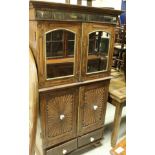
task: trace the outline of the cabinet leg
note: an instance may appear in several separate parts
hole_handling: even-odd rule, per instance
[[[111,139],[111,145],[113,148],[116,144],[118,136],[119,129],[121,120],[122,111],[123,107],[123,103],[119,104],[121,103],[117,104],[116,103],[116,107],[114,119],[113,129]]]
[[[101,142],[102,141],[97,141],[99,142],[94,143],[94,147],[98,147],[102,145]]]

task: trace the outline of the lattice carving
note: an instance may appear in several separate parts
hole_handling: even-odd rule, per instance
[[[68,94],[66,95],[53,97],[48,99],[47,104],[47,131],[48,137],[53,137],[58,136],[71,131],[72,130],[73,122],[73,94]],[[59,116],[61,115],[64,115],[63,119]]]
[[[84,101],[83,114],[82,126],[85,127],[93,124],[101,120],[102,118],[102,111],[104,107],[105,99],[105,88],[103,87],[94,89],[90,90],[87,90],[85,93]],[[98,109],[94,110],[94,106],[98,107],[96,108]]]

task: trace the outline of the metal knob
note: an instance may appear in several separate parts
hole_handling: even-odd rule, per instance
[[[94,105],[93,108],[95,110],[97,110],[98,106],[96,105]]]
[[[62,153],[65,154],[67,153],[67,150],[65,149],[63,149]]]
[[[96,138],[90,137],[90,142],[93,142],[95,139]]]
[[[61,114],[60,116],[60,120],[63,120],[65,118],[64,114]]]

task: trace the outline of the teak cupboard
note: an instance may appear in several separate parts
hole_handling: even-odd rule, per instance
[[[89,7],[74,5],[43,2],[30,1],[30,16],[29,20],[30,26],[30,47],[33,52],[38,70],[39,86],[39,113],[36,146],[36,153],[43,155],[60,155],[72,153],[89,146],[98,144],[103,137],[103,133],[104,119],[105,115],[110,77],[110,72],[112,59],[114,40],[114,33],[117,17],[121,12],[117,10]]]

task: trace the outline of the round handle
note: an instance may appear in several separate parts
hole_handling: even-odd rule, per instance
[[[63,149],[62,153],[65,154],[67,153],[67,150],[65,149]]]
[[[63,115],[64,114],[60,115],[60,120],[62,120],[66,117]]]
[[[98,106],[96,105],[94,105],[93,108],[95,110],[97,110]]]
[[[96,139],[94,137],[90,137],[90,142],[92,142]]]

